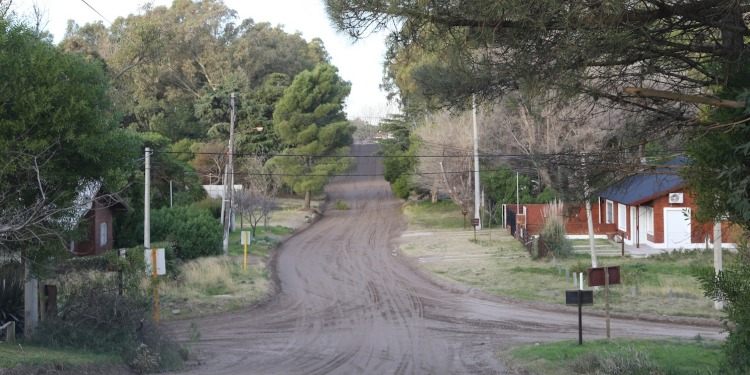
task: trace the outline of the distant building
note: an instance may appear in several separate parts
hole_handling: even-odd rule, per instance
[[[116,194],[105,194],[101,189],[101,183],[96,182],[83,186],[79,191],[70,215],[64,218],[63,223],[70,229],[81,228],[86,232],[80,240],[70,240],[69,250],[77,256],[98,255],[113,248],[114,241],[113,218],[116,211],[126,211],[130,209],[126,203]]]

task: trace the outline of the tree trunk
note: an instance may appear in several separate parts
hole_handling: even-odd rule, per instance
[[[592,267],[597,267],[597,260],[595,248],[595,243],[593,223],[592,214],[591,202],[586,198],[585,208],[586,206],[587,219],[589,239]]]
[[[24,336],[27,340],[31,338],[38,323],[39,315],[39,311],[38,280],[32,275],[30,262],[27,256],[24,262],[24,268],[25,272],[24,279],[25,280],[24,287]]]
[[[305,192],[304,209],[309,210],[311,207],[311,194],[310,190]]]
[[[438,197],[438,178],[436,175],[431,191],[431,203],[433,204],[437,203]]]

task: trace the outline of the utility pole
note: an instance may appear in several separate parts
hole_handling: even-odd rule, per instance
[[[520,214],[520,197],[519,178],[519,172],[517,172],[516,175],[517,200],[516,215]]]
[[[723,267],[722,250],[722,235],[721,220],[717,219],[714,224],[713,233],[714,239],[713,243],[714,253],[714,268],[717,275],[721,271]],[[723,301],[714,301],[714,307],[717,311],[723,309]]]
[[[174,207],[173,206],[173,181],[171,180],[169,181],[170,185],[170,208]]]
[[[151,181],[150,174],[150,158],[151,150],[148,146],[145,149],[145,172],[144,195],[144,248],[147,250],[151,248],[150,231],[150,185]]]
[[[479,173],[478,141],[477,128],[476,100],[475,95],[472,95],[473,129],[473,147],[474,169],[474,218],[479,224],[474,228],[481,229],[480,200],[480,189],[479,182],[480,178]]]
[[[226,205],[223,217],[224,230],[223,245],[223,254],[228,256],[229,236],[232,224],[233,208],[234,179],[233,164],[234,140],[235,110],[235,93],[231,93],[230,98],[230,105],[231,109],[230,116],[230,135],[228,149],[228,154],[227,163],[225,167],[225,172],[223,206]]]

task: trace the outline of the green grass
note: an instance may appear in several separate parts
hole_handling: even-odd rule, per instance
[[[407,203],[405,210],[411,230],[430,231],[430,236],[403,237],[401,249],[407,256],[424,259],[422,266],[439,277],[475,287],[489,293],[524,300],[560,304],[564,304],[564,290],[573,288],[572,272],[586,270],[591,264],[590,255],[579,254],[563,259],[550,259],[532,260],[519,242],[500,229],[493,230],[491,237],[485,229],[477,234],[479,241],[474,242],[472,229],[461,231],[461,218],[457,208],[450,202],[443,202],[433,205],[429,202]],[[690,252],[678,252],[646,258],[599,257],[599,266],[621,265],[621,284],[610,287],[611,311],[618,313],[641,313],[645,314],[718,318],[722,316],[722,312],[715,310],[712,301],[707,298],[694,275],[697,268],[711,266],[713,257],[712,251],[694,251]],[[595,294],[595,305],[589,308],[602,312],[604,307],[602,287]],[[736,256],[726,251],[724,256],[727,261]]]
[[[113,354],[99,354],[67,349],[51,349],[33,345],[0,343],[0,368],[12,368],[21,365],[37,366],[42,365],[60,365],[69,366],[99,364],[117,364],[121,363],[120,356]]]
[[[334,206],[334,209],[339,210],[348,210],[350,209],[349,205],[345,202],[340,200],[337,200]]]
[[[514,349],[509,352],[510,359],[518,366],[524,368],[532,374],[571,374],[575,373],[572,366],[582,355],[610,356],[627,356],[632,355],[633,350],[643,353],[666,374],[716,374],[722,357],[719,343],[711,341],[697,340],[633,340],[618,339],[610,341],[603,340],[585,341],[583,345],[578,345],[576,341],[566,341],[524,346]]]
[[[251,254],[266,259],[269,253],[280,241],[282,237],[293,232],[293,229],[281,226],[269,226],[267,229],[260,225],[256,228],[256,235],[248,249]],[[242,255],[244,252],[244,246],[240,244],[241,231],[238,229],[230,234],[230,240],[229,251],[230,255]],[[249,226],[244,229],[250,231]]]
[[[441,200],[434,204],[428,201],[410,202],[404,207],[404,213],[409,220],[411,226],[426,228],[451,229],[452,228],[458,229],[464,227],[464,218],[459,207],[449,200]],[[471,226],[470,219],[467,217],[467,226]]]

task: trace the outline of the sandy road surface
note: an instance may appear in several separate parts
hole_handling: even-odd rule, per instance
[[[509,372],[496,358],[496,351],[519,343],[576,338],[577,316],[564,312],[551,312],[505,303],[495,302],[444,290],[413,271],[395,252],[395,241],[405,227],[400,212],[400,202],[392,197],[388,184],[379,177],[351,177],[337,179],[327,188],[332,201],[345,200],[351,210],[327,212],[322,220],[285,243],[276,262],[281,291],[266,304],[244,311],[193,320],[201,333],[200,340],[192,345],[204,363],[185,373],[218,375],[231,374],[491,374]],[[665,324],[613,320],[612,327],[617,336],[682,337],[719,337],[718,329]],[[382,174],[382,164],[375,158],[360,158],[355,174]],[[589,338],[603,335],[601,319],[587,317],[585,335]],[[182,339],[190,336],[190,321],[172,322],[172,327]],[[354,146],[353,153],[373,155],[376,146]]]

